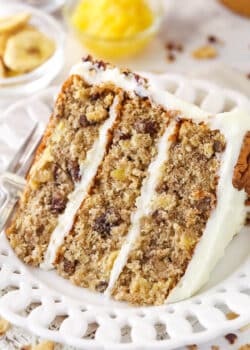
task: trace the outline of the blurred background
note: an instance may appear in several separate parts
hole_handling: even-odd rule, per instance
[[[22,12],[32,12],[30,21],[55,42],[57,58],[43,74],[43,78],[31,87],[27,92],[38,90],[51,83],[56,84],[61,83],[68,74],[72,65],[79,61],[81,57],[88,53],[121,66],[127,67],[137,71],[147,71],[159,74],[163,72],[182,74],[192,77],[208,79],[228,87],[234,88],[246,94],[250,94],[250,0],[190,0],[186,3],[181,0],[51,0],[0,0],[0,18]],[[15,88],[17,83],[23,85],[23,76],[18,76],[19,82],[15,81],[12,73],[11,77],[0,77],[0,96],[6,97],[10,93],[16,97],[20,92],[16,88],[10,89],[13,79]],[[24,7],[16,7],[16,3],[33,7],[37,12]],[[26,93],[27,81],[25,77],[25,85],[21,89],[21,94]],[[33,73],[33,82],[38,79],[36,69]],[[50,18],[45,19],[39,17],[40,12]],[[23,72],[24,77],[30,74]],[[55,20],[58,25],[53,27]]]

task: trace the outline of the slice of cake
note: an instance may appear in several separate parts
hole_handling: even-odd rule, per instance
[[[8,236],[14,249],[20,258],[33,265],[39,265],[42,261],[50,240],[51,233],[60,227],[66,225],[69,230],[72,224],[67,218],[64,222],[57,219],[66,211],[66,217],[71,212],[76,210],[82,201],[82,191],[87,192],[90,183],[103,157],[109,142],[109,131],[117,121],[119,104],[122,99],[122,92],[112,84],[105,83],[100,86],[91,86],[79,76],[72,75],[64,84],[55,104],[54,111],[51,117],[42,141],[36,153],[33,165],[27,177],[27,185],[12,224],[8,231]]]
[[[82,63],[73,68],[71,76],[64,85],[55,105],[54,111],[27,178],[27,185],[7,234],[11,244],[17,255],[25,262],[48,269],[55,268],[59,274],[80,286],[88,288],[119,300],[139,305],[162,304],[167,301],[173,302],[188,297],[198,290],[208,279],[210,273],[232,238],[244,224],[247,212],[245,203],[250,192],[249,174],[250,134],[250,117],[239,111],[212,116],[164,91],[158,90],[145,79],[128,71],[119,69],[88,57]]]

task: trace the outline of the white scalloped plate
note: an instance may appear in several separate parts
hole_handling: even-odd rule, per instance
[[[67,1],[65,0],[45,0],[47,1],[39,0],[26,0],[27,5],[36,7],[40,10],[47,11],[45,12],[52,13],[59,10],[64,4]],[[17,2],[17,0],[7,0],[11,3],[12,2]],[[1,0],[0,2],[1,4]]]
[[[3,233],[0,236],[0,302],[0,314],[14,324],[25,328],[42,337],[74,346],[81,349],[161,349],[165,350],[184,345],[204,342],[238,328],[250,321],[250,235],[249,228],[244,228],[229,246],[224,257],[217,266],[208,284],[194,297],[178,303],[156,307],[132,307],[125,304],[107,300],[103,296],[72,285],[52,272],[47,272],[25,266],[14,255]],[[50,113],[57,88],[50,88],[32,98],[20,101],[7,110],[0,120],[0,171],[2,171],[36,119],[46,122]],[[191,81],[176,75],[167,75],[155,76],[145,73],[153,82],[187,101],[197,104],[203,109],[212,113],[228,111],[240,106],[250,112],[249,100],[236,92],[221,89],[209,83],[195,80]],[[226,314],[232,310],[240,316],[233,320],[228,320]]]

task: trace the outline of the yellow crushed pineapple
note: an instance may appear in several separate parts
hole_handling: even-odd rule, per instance
[[[95,53],[107,57],[116,57],[125,55],[135,53],[145,46],[153,36],[153,32],[149,32],[146,36],[139,37],[136,35],[150,28],[153,25],[155,18],[154,12],[145,0],[95,0],[81,0],[72,13],[70,20],[71,24],[79,35],[79,37],[85,46]]]

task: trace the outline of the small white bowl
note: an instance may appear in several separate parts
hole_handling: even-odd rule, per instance
[[[0,17],[3,17],[22,12],[29,12],[32,16],[29,23],[33,25],[55,42],[56,46],[54,54],[43,64],[29,73],[22,74],[15,77],[0,78],[0,97],[15,97],[28,95],[45,87],[56,77],[63,67],[64,59],[64,31],[58,22],[50,16],[41,11],[29,6],[11,2],[11,3],[0,4]]]
[[[50,13],[57,11],[63,6],[66,1],[67,0],[24,0],[22,1],[28,4],[26,5],[30,5],[38,8],[39,9],[47,12]]]

